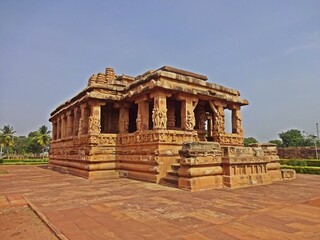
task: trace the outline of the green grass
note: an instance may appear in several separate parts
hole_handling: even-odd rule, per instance
[[[320,167],[320,159],[282,159],[278,162],[282,165],[299,166],[312,166],[316,167],[316,166]]]
[[[313,174],[320,175],[320,167],[306,166],[295,166],[285,165],[281,165],[281,168],[284,169],[293,169],[297,172],[295,173],[309,174]]]
[[[33,165],[46,164],[48,163],[48,159],[1,159],[0,161],[0,165]]]

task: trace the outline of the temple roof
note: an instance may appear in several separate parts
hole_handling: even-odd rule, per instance
[[[210,99],[219,99],[231,103],[236,103],[240,105],[247,105],[248,101],[240,97],[239,91],[209,82],[207,76],[176,68],[169,66],[164,66],[156,70],[150,70],[138,76],[134,77],[122,74],[123,75],[116,75],[113,69],[109,67],[106,69],[105,73],[94,74],[89,78],[87,87],[75,96],[58,107],[51,113],[51,116],[69,107],[69,105],[81,102],[85,99],[90,98],[104,100],[119,101],[132,98],[136,96],[156,88],[161,88],[167,91],[176,92],[182,92]]]

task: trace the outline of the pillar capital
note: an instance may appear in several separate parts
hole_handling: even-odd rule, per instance
[[[167,97],[171,97],[172,95],[173,94],[165,91],[159,90],[158,90],[156,91],[155,91],[151,93],[150,94],[150,98],[161,97],[165,98]]]
[[[148,101],[149,99],[148,95],[144,94],[145,95],[142,95],[138,97],[135,99],[135,103],[137,103],[137,104],[141,102]]]

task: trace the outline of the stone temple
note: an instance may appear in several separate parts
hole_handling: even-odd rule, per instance
[[[52,141],[50,153],[49,168],[90,179],[106,179],[124,177],[137,180],[158,183],[193,191],[205,189],[226,187],[235,188],[269,183],[294,177],[294,172],[281,170],[275,144],[257,144],[247,147],[243,146],[244,133],[241,115],[241,107],[248,105],[248,101],[240,97],[239,91],[208,82],[206,76],[167,66],[156,70],[148,71],[136,77],[124,75],[116,75],[112,68],[106,68],[105,73],[94,74],[89,78],[87,87],[71,99],[59,106],[51,113],[52,131]],[[226,122],[230,122],[231,128],[230,132],[226,132]],[[224,119],[231,115],[231,120]],[[231,114],[225,114],[228,110]]]

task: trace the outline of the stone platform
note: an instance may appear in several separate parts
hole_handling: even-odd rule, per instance
[[[271,185],[256,186],[252,188],[207,190],[192,193],[151,183],[141,182],[127,179],[101,180],[93,181],[49,170],[45,167],[31,166],[0,166],[8,170],[10,174],[0,175],[0,192],[1,200],[5,196],[17,196],[22,194],[28,203],[42,216],[61,239],[186,239],[286,239],[320,239],[320,176],[312,175],[298,175],[296,180],[277,182]],[[7,202],[0,201],[0,207],[4,207]]]

